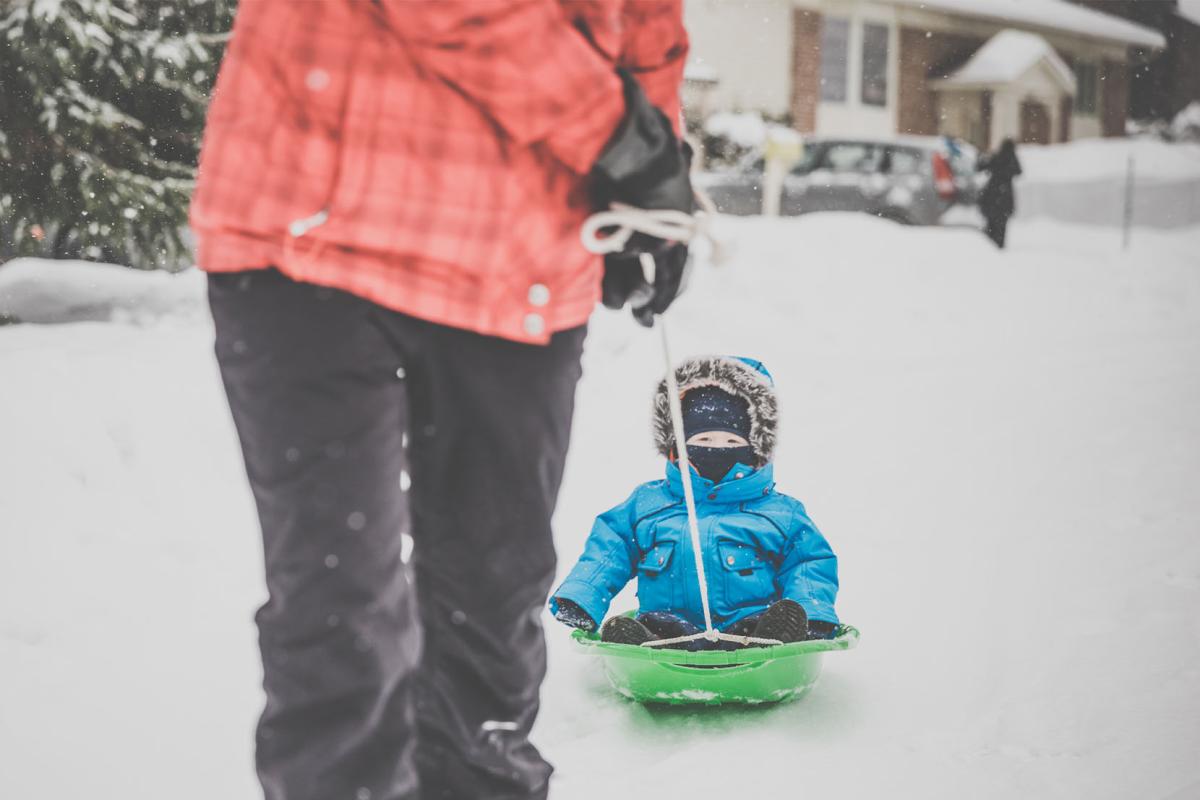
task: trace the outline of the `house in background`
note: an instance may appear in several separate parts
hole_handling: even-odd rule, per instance
[[[939,132],[960,138],[983,147],[1006,136],[1025,142],[1049,143],[1054,140],[1064,141],[1070,138],[1070,125],[1079,88],[1076,76],[1046,40],[1038,34],[1005,28],[971,55],[967,62],[946,77],[932,80],[929,85],[936,94],[939,110]]]
[[[758,0],[750,4],[713,0],[685,0],[685,16],[692,42],[693,64],[707,77],[705,99],[709,109],[759,111],[771,116],[788,116],[797,130],[825,135],[953,134],[986,149],[1005,137],[1046,143],[1084,137],[1123,135],[1128,101],[1129,71],[1138,54],[1162,49],[1165,37],[1148,27],[1063,0]]]
[[[1072,0],[1077,3],[1128,19],[1161,32],[1166,42],[1165,49],[1156,49],[1138,54],[1140,63],[1131,73],[1129,115],[1136,120],[1169,120],[1191,103],[1200,101],[1200,0]]]

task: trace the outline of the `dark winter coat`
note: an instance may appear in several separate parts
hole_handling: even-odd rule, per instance
[[[719,483],[691,473],[696,502],[701,545],[714,625],[723,631],[785,597],[801,603],[811,620],[838,623],[834,605],[838,588],[837,560],[828,543],[809,518],[802,503],[775,490],[773,467],[769,462],[774,450],[777,404],[769,375],[759,362],[726,358],[705,358],[686,361],[676,370],[681,393],[700,386],[716,386],[748,401],[752,416],[750,442],[760,463],[754,465],[736,464]],[[614,597],[636,576],[640,611],[670,611],[703,628],[704,622],[680,469],[672,458],[675,445],[669,418],[665,386],[655,396],[654,416],[656,445],[668,458],[665,479],[641,484],[625,502],[598,517],[578,563],[552,597],[551,610],[556,612],[559,598],[578,603],[597,623],[604,618]]]
[[[995,153],[982,159],[977,166],[977,170],[989,172],[989,178],[980,196],[979,203],[980,209],[985,217],[1003,216],[1008,217],[1014,213],[1015,207],[1013,180],[1023,172],[1011,141],[1006,141]]]

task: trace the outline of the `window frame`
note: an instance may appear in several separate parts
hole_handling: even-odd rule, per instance
[[[889,89],[890,26],[886,23],[864,20],[861,27],[862,31],[860,61],[859,101],[861,105],[879,108],[888,107]],[[869,48],[873,45],[882,49],[872,55]],[[882,38],[872,39],[872,34],[882,33]],[[868,65],[875,68],[869,72]],[[882,91],[877,98],[877,89]]]
[[[1079,116],[1092,117],[1099,117],[1099,66],[1096,62],[1077,60],[1071,66],[1076,79],[1076,92],[1072,102],[1072,114]]]
[[[850,103],[850,62],[852,27],[852,19],[848,17],[838,17],[826,15],[822,19],[819,65],[819,102],[845,104]],[[831,77],[827,67],[833,66],[829,46],[831,28],[841,28],[840,79],[836,84]]]

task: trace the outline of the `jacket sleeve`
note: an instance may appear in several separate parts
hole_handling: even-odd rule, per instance
[[[682,135],[680,89],[690,43],[682,19],[682,0],[638,0],[624,4],[622,24],[623,40],[620,64],[638,79],[649,100],[663,112],[675,127],[677,135]]]
[[[602,622],[613,599],[635,575],[638,553],[633,531],[636,491],[627,501],[598,517],[586,542],[582,556],[557,590],[551,596],[550,611],[557,614],[557,602],[559,598],[569,599],[581,606],[598,625]]]
[[[581,175],[588,172],[623,117],[625,107],[622,86],[613,65],[566,19],[557,0],[377,0],[390,31],[403,42],[421,68],[428,70],[478,106],[496,124],[518,144],[544,143],[556,157]]]
[[[839,586],[837,559],[828,542],[808,517],[801,506],[797,505],[790,528],[790,537],[777,579],[778,587],[784,598],[793,599],[803,606],[809,619],[838,624],[839,620],[834,607]]]

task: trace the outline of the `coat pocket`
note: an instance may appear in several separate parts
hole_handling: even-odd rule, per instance
[[[639,606],[642,611],[669,611],[677,608],[680,597],[679,578],[673,568],[672,563],[676,549],[674,541],[658,541],[644,551],[637,565],[638,579],[637,595],[639,600]]]
[[[731,608],[770,602],[774,594],[774,571],[769,563],[761,558],[757,550],[750,545],[734,542],[719,542],[717,548],[723,575],[726,601]]]
[[[656,578],[670,567],[674,555],[675,543],[670,541],[665,541],[656,543],[642,555],[638,565],[638,573],[647,577]]]

